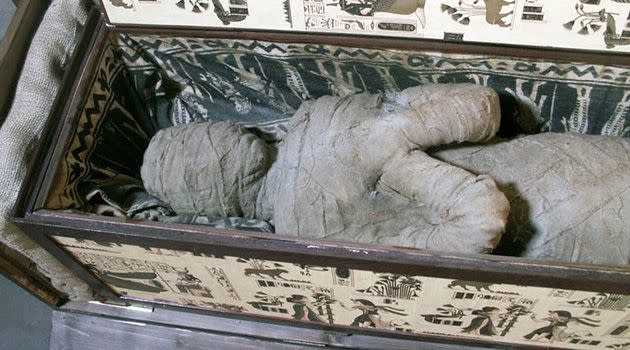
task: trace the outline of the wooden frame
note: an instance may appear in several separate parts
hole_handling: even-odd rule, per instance
[[[163,247],[169,249],[189,249],[193,245],[199,245],[201,236],[184,238],[184,240],[162,239],[152,239],[138,231],[131,234],[108,233],[107,224],[101,225],[95,220],[88,224],[92,234],[74,229],[66,225],[73,215],[65,219],[54,218],[50,217],[51,221],[43,220],[40,225],[31,223],[31,229],[39,226],[39,230],[34,230],[33,238],[40,244],[45,247],[63,263],[74,271],[98,293],[103,302],[124,306],[157,307],[170,314],[183,312],[193,315],[201,320],[205,317],[223,318],[225,323],[232,324],[250,323],[260,328],[263,323],[269,324],[272,329],[283,329],[287,327],[296,327],[295,334],[300,338],[304,335],[317,338],[324,334],[336,334],[335,338],[320,342],[312,342],[312,344],[329,345],[335,342],[343,344],[349,342],[359,348],[370,348],[375,343],[395,345],[399,343],[406,344],[413,342],[431,343],[448,349],[450,343],[458,346],[506,349],[513,348],[514,344],[503,342],[478,339],[467,339],[438,335],[417,334],[413,335],[381,330],[369,330],[348,326],[326,326],[305,321],[291,321],[277,317],[269,317],[225,311],[217,311],[162,302],[157,303],[147,300],[119,296],[51,240],[49,234],[43,234],[44,231],[53,231],[55,236],[63,236],[86,239],[93,238],[93,233],[98,233],[99,240]],[[349,268],[359,267],[377,269],[376,262],[364,262],[354,261],[351,257],[347,259],[340,259],[316,256],[304,256],[300,254],[285,254],[282,259],[306,263],[327,264],[330,260]],[[194,250],[196,253],[219,254],[236,254],[249,257],[262,258],[273,256],[273,250],[245,249],[222,246],[220,241]],[[247,329],[237,332],[235,327],[224,326],[216,330],[233,332],[247,336]],[[36,222],[45,217],[47,213],[40,213],[30,218]],[[84,312],[88,310],[92,312],[98,308],[83,305],[78,311]],[[540,347],[519,344],[518,349],[540,349]],[[60,310],[77,308],[77,303],[71,303]],[[159,225],[150,225],[149,231],[159,230]],[[273,248],[262,242],[256,242],[262,247]],[[222,236],[230,233],[219,231],[215,234]],[[231,234],[228,240],[240,238],[236,235]],[[398,270],[415,265],[402,265]],[[176,317],[174,324],[182,327]],[[76,217],[75,225],[83,220]],[[24,224],[24,221],[17,219],[17,224]],[[366,251],[358,251],[357,255],[362,255]],[[312,328],[313,332],[308,333],[307,328]],[[390,269],[380,269],[385,273]],[[356,334],[361,339],[353,339]],[[290,342],[293,337],[286,337]],[[212,236],[207,240],[214,241]],[[213,237],[222,240],[219,236]]]
[[[86,98],[88,87],[95,75],[95,64],[103,49],[106,36],[122,32],[183,35],[228,38],[241,38],[288,42],[293,41],[331,43],[354,46],[406,48],[416,50],[435,50],[463,53],[480,53],[566,60],[578,59],[585,62],[630,65],[630,58],[626,55],[606,55],[584,52],[535,50],[530,48],[488,47],[471,44],[456,44],[404,39],[372,39],[348,36],[227,31],[114,27],[107,24],[103,15],[93,13],[86,28],[86,35],[77,49],[74,61],[64,80],[62,91],[56,101],[42,142],[17,206],[15,223],[95,289],[103,300],[120,303],[145,301],[118,295],[53,241],[50,237],[57,236],[90,239],[96,235],[101,239],[122,244],[145,245],[209,254],[227,254],[262,259],[278,259],[277,252],[283,252],[282,261],[325,266],[336,266],[382,272],[395,272],[433,277],[461,279],[487,282],[626,294],[630,285],[630,268],[615,266],[567,264],[485,255],[470,255],[399,248],[385,248],[358,244],[308,240],[182,225],[170,225],[81,214],[43,210],[43,203],[51,186],[52,176],[63,153],[67,136],[79,109]],[[404,335],[408,338],[504,347],[508,344],[487,341],[424,335]],[[401,337],[400,334],[383,331],[370,331],[366,334]],[[335,327],[331,329],[361,333],[366,331],[351,327]],[[230,317],[261,319],[260,317],[218,312]],[[269,322],[288,323],[283,319],[269,318]],[[189,312],[217,313],[191,308]],[[167,303],[160,303],[165,307],[173,307]]]
[[[0,273],[10,280],[24,289],[41,301],[53,307],[57,307],[62,305],[69,300],[67,295],[55,289],[47,278],[40,272],[34,268],[32,262],[16,251],[11,249],[4,245],[0,246]]]
[[[254,320],[227,318],[213,315],[199,314],[178,310],[161,308],[152,310],[139,307],[131,309],[117,306],[95,303],[69,302],[54,313],[53,319],[62,323],[53,322],[53,329],[51,337],[51,345],[55,345],[55,338],[59,337],[58,341],[67,341],[68,337],[60,337],[59,333],[70,335],[67,328],[67,319],[87,317],[74,325],[82,328],[84,337],[89,336],[94,328],[88,320],[103,322],[105,327],[97,327],[97,329],[106,329],[107,322],[118,321],[128,324],[142,324],[142,327],[154,325],[161,326],[166,333],[162,338],[175,339],[181,334],[186,334],[186,337],[196,337],[195,333],[222,335],[243,343],[254,341],[269,342],[276,346],[289,345],[291,349],[311,349],[317,347],[372,350],[421,348],[443,350],[477,350],[489,348],[460,344],[453,345],[441,342],[418,342],[418,340],[385,338],[367,334],[353,334],[330,330],[311,329],[294,325],[266,323]],[[109,344],[107,339],[95,340],[94,336],[79,348],[110,349],[110,345],[98,347],[99,343]],[[106,320],[98,320],[88,315],[98,315]],[[221,339],[217,339],[216,345],[222,344]],[[265,333],[259,332],[264,327]],[[142,334],[142,328],[137,330]],[[238,336],[238,340],[231,337]],[[167,345],[167,349],[174,348]]]
[[[144,245],[177,250],[190,250],[194,245],[194,251],[207,254],[244,256],[260,259],[277,259],[277,252],[283,252],[282,259],[291,262],[324,266],[341,266],[354,269],[365,269],[382,272],[395,272],[442,278],[467,279],[476,281],[614,293],[627,293],[630,282],[630,270],[623,266],[595,266],[546,262],[521,258],[486,255],[473,255],[439,252],[392,247],[382,248],[362,244],[300,239],[288,237],[276,237],[264,234],[176,224],[167,224],[70,213],[62,213],[46,210],[39,210],[15,222],[31,232],[35,228],[47,237],[55,235],[89,240],[97,232],[99,239],[125,244]],[[41,236],[32,235],[41,242]]]

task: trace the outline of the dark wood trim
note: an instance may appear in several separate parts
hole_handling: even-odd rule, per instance
[[[16,224],[28,231],[37,229],[49,236],[58,235],[92,240],[97,235],[100,239],[117,243],[190,251],[201,254],[220,256],[225,255],[282,261],[323,266],[340,267],[382,272],[391,272],[432,277],[578,290],[627,294],[630,283],[630,267],[624,266],[585,265],[558,263],[512,257],[448,253],[404,248],[375,246],[351,243],[310,240],[233,230],[224,230],[192,225],[167,225],[160,223],[104,217],[93,215],[42,210],[21,219],[16,219]]]
[[[68,301],[68,296],[54,288],[48,279],[36,269],[35,264],[19,253],[11,249],[4,244],[0,244],[0,273],[41,301],[52,307],[57,307]]]
[[[80,39],[74,51],[73,58],[65,73],[56,98],[53,104],[38,146],[35,152],[13,213],[14,216],[22,217],[27,213],[36,209],[38,204],[42,205],[41,200],[46,198],[54,177],[60,159],[59,155],[69,140],[65,140],[61,135],[62,131],[73,125],[73,121],[80,117],[76,114],[82,106],[88,93],[89,86],[94,78],[97,67],[96,63],[106,43],[105,39],[107,34],[102,15],[94,9],[89,14]],[[51,161],[55,155],[58,157],[55,161]],[[40,195],[43,190],[47,195]]]
[[[77,277],[83,281],[93,290],[94,298],[101,301],[109,300],[116,301],[123,303],[113,291],[105,284],[93,275],[86,267],[82,265],[70,254],[58,246],[46,233],[48,229],[44,227],[30,227],[26,232],[38,245],[45,249],[55,258],[66,267],[74,273]]]
[[[271,42],[324,44],[355,47],[396,49],[423,52],[431,52],[465,54],[549,60],[556,62],[586,63],[608,65],[630,66],[630,54],[626,53],[579,50],[545,47],[533,47],[513,45],[470,42],[453,42],[435,39],[390,37],[378,37],[353,34],[332,34],[309,32],[297,32],[246,30],[227,28],[220,29],[192,27],[167,27],[151,25],[108,25],[113,32],[144,35],[155,35],[253,40],[259,40]]]
[[[17,8],[4,36],[0,42],[0,81],[3,87],[0,97],[0,126],[3,123],[8,113],[14,97],[16,85],[18,80],[33,36],[38,27],[43,15],[48,7],[50,1],[44,0],[18,1],[13,0]]]
[[[41,142],[36,152],[22,187],[20,196],[15,206],[14,213],[24,213],[27,205],[33,205],[37,191],[30,192],[37,188],[41,188],[42,177],[46,172],[48,162],[46,156],[55,148],[50,146],[56,141],[57,129],[62,127],[64,118],[60,117],[66,109],[66,102],[84,86],[74,80],[79,70],[91,67],[81,54],[90,49],[93,45],[102,40],[97,40],[95,28],[102,26],[102,20],[97,11],[93,11],[86,23],[81,41],[75,49],[75,54],[64,77],[60,90],[52,108],[41,138]],[[6,275],[14,275],[20,273],[20,278],[11,278],[17,283],[32,294],[52,306],[57,306],[67,301],[67,296],[53,287],[48,280],[47,284],[40,279],[34,279],[32,271],[26,269],[22,266],[8,265],[0,266],[0,271],[5,268],[13,270],[1,271]],[[45,249],[53,254],[55,246],[51,246],[44,234],[31,236]],[[98,291],[104,288],[101,284],[96,285]],[[74,89],[69,88],[71,84],[77,85]],[[69,262],[64,264],[68,266]],[[67,257],[66,253],[62,254]]]
[[[49,194],[55,182],[55,173],[60,163],[65,156],[66,151],[72,141],[70,136],[76,128],[83,108],[87,102],[99,67],[99,63],[107,43],[109,32],[105,26],[104,18],[98,11],[93,9],[90,17],[90,22],[85,27],[85,31],[73,57],[78,61],[73,64],[73,69],[68,75],[68,81],[63,92],[69,94],[57,99],[59,103],[59,110],[55,109],[48,120],[54,127],[50,128],[55,131],[47,141],[48,147],[44,147],[46,152],[42,163],[52,168],[43,172],[38,172],[37,187],[40,192],[34,193],[28,206],[29,210],[35,210],[44,207]]]

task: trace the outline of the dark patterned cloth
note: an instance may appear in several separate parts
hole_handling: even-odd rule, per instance
[[[169,125],[199,120],[234,120],[245,124],[281,127],[282,121],[291,116],[303,101],[326,95],[346,95],[367,91],[372,93],[390,90],[399,90],[428,83],[473,83],[492,87],[500,93],[503,110],[504,131],[513,133],[564,132],[629,136],[630,90],[628,83],[630,72],[627,68],[585,64],[557,63],[537,60],[497,57],[407,52],[396,50],[373,50],[310,44],[283,44],[254,41],[238,41],[192,38],[170,38],[121,36],[123,58],[136,86],[156,118]],[[157,102],[152,94],[158,92]]]
[[[48,202],[50,209],[88,208],[93,197],[101,201],[106,192],[102,184],[112,177],[121,175],[131,179],[125,186],[136,186],[144,150],[153,133],[168,126],[199,121],[232,121],[254,129],[271,140],[283,138],[288,120],[302,102],[326,95],[348,95],[366,91],[371,93],[403,89],[429,83],[473,83],[492,87],[499,93],[502,107],[502,136],[551,131],[630,136],[630,71],[623,67],[553,62],[527,59],[366,49],[310,44],[294,44],[215,39],[120,35],[117,42],[111,42],[106,49],[90,96],[82,112],[64,162],[58,172],[58,181]],[[123,198],[105,203],[114,208],[122,208],[131,201],[135,208],[147,208],[150,212],[122,211],[126,216],[157,219],[171,215],[167,206],[155,206],[156,199],[133,190],[133,200]],[[203,223],[228,227],[232,221],[180,217],[183,223]],[[247,226],[269,231],[270,224],[246,222]],[[140,198],[148,203],[137,203]]]

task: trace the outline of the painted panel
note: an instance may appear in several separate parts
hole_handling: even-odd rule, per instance
[[[393,36],[473,42],[524,45],[530,46],[625,52],[630,52],[630,1],[623,0],[386,0],[102,0],[112,23],[123,24],[170,26],[185,26],[293,31],[315,31],[331,33],[351,33],[372,36]]]
[[[196,254],[190,252],[61,237],[55,237],[56,241],[111,288],[121,295],[156,302],[165,302],[207,309],[214,309],[318,323],[379,329],[405,333],[436,334],[522,344],[581,349],[627,349],[630,345],[630,295],[612,294],[444,279],[422,276],[412,276],[328,266],[298,265],[281,260],[258,260],[245,257]]]

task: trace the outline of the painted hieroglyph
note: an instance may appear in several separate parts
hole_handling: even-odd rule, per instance
[[[389,36],[436,39],[459,41],[607,51],[630,52],[630,2],[625,0],[386,0],[102,0],[111,22],[117,24],[206,27],[291,31],[310,31],[378,36]]]
[[[630,295],[613,294],[510,285],[395,274],[328,266],[299,265],[281,260],[261,260],[244,257],[197,254],[190,252],[55,236],[56,241],[114,291],[124,297],[209,309],[335,325],[360,327],[408,333],[445,335],[521,344],[580,349],[627,349],[630,345]]]

